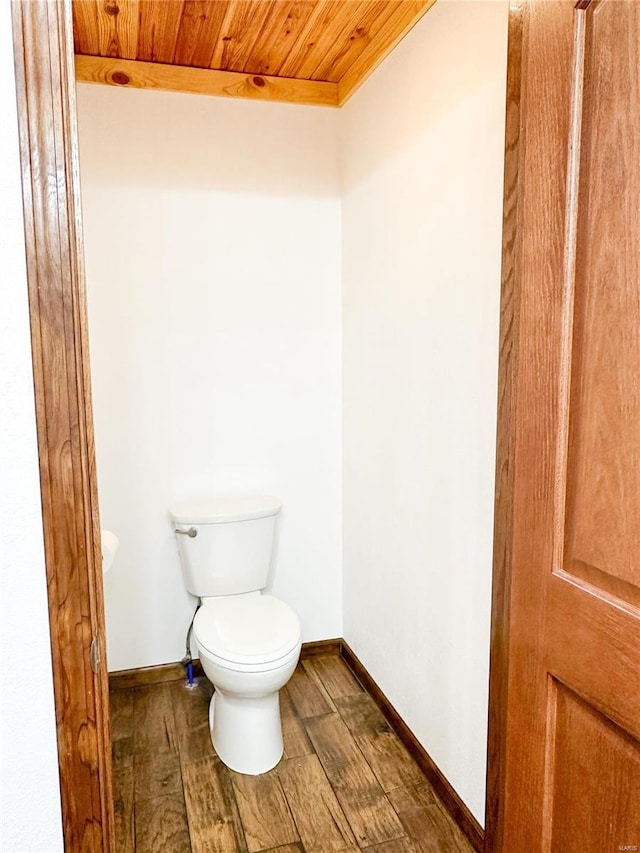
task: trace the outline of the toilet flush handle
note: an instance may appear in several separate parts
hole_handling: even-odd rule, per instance
[[[195,538],[198,533],[197,528],[191,527],[187,530],[174,529],[176,534],[185,535],[189,536],[191,538]]]

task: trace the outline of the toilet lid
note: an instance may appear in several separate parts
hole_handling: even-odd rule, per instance
[[[301,626],[297,614],[285,603],[270,595],[245,596],[241,595],[208,600],[198,611],[194,623],[194,634],[199,647],[210,654],[233,663],[267,663],[288,655],[301,639]]]

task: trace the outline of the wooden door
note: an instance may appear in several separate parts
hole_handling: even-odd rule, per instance
[[[640,2],[636,0],[596,0],[585,2],[531,0],[511,9],[501,365],[489,771],[486,849],[496,853],[601,853],[640,849]]]

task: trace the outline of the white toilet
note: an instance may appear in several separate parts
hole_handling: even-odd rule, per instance
[[[196,614],[193,630],[203,668],[215,688],[210,707],[209,718],[212,741],[218,756],[230,768],[244,774],[257,775],[272,769],[282,757],[283,745],[278,692],[291,677],[299,658],[302,638],[300,620],[290,607],[275,597],[262,593],[267,581],[272,556],[276,519],[282,504],[277,498],[266,496],[231,496],[177,504],[171,507],[170,514],[175,526],[185,583],[189,592],[201,599],[202,605]]]

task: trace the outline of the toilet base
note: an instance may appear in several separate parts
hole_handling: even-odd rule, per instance
[[[283,754],[283,742],[279,703],[279,692],[256,698],[238,697],[223,692],[217,687],[211,699],[209,714],[209,723],[212,742],[218,756],[226,766],[237,772],[248,775],[258,775],[267,772],[277,765]]]

